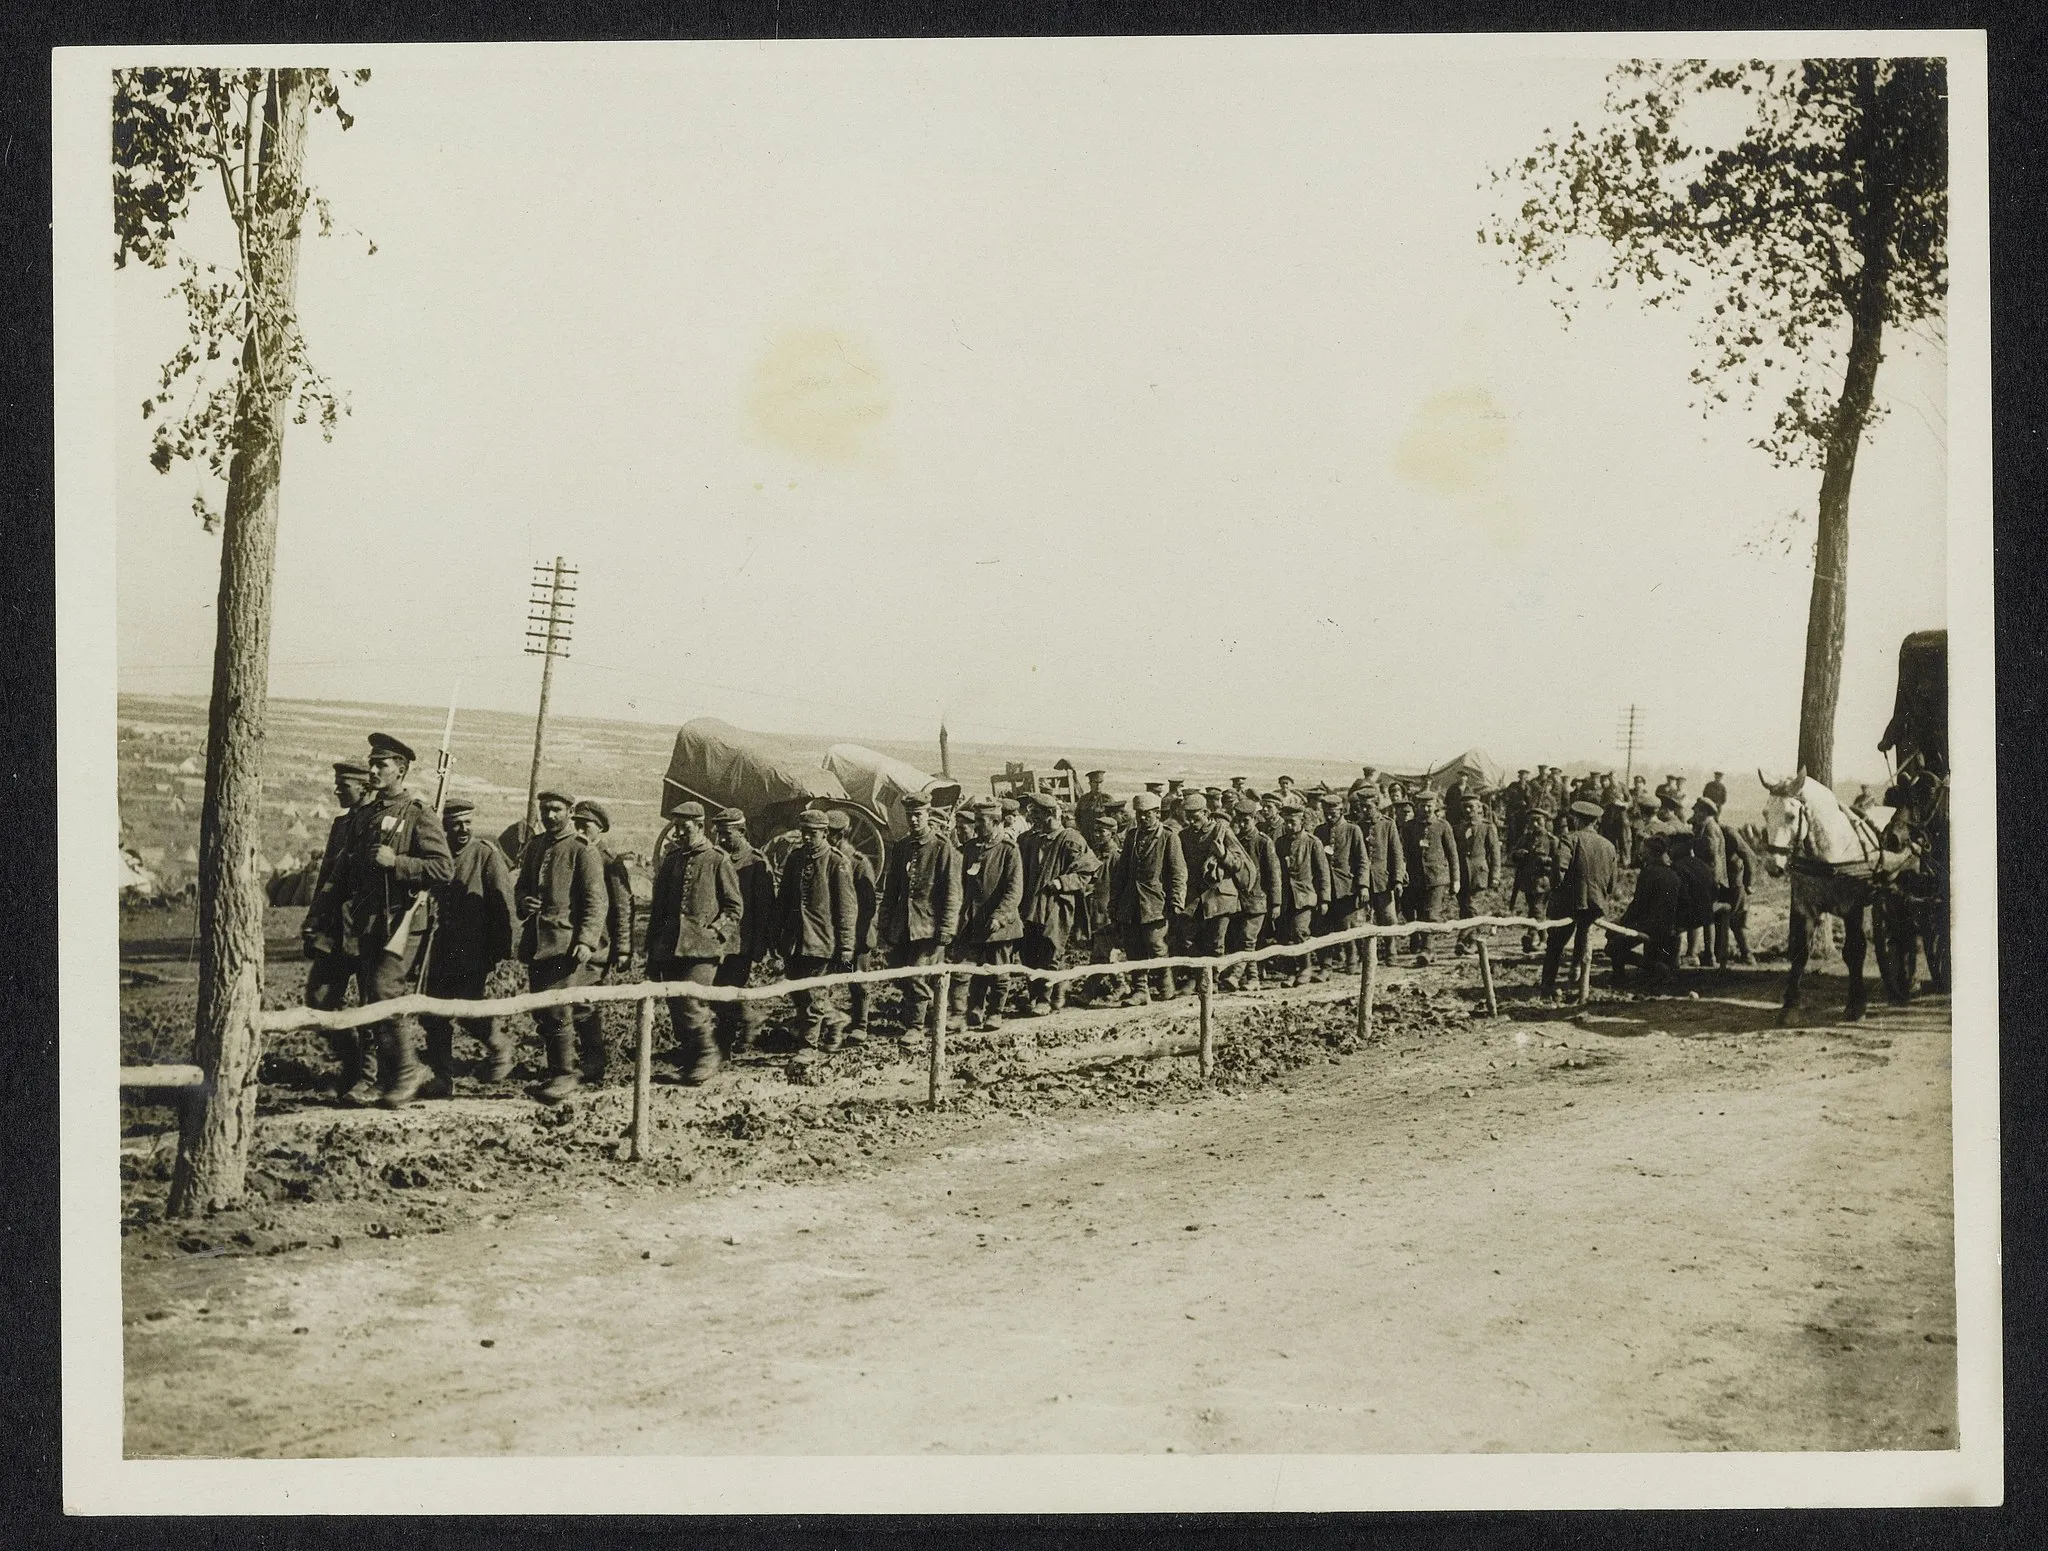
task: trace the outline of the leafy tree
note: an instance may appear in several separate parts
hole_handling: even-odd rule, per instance
[[[343,407],[309,361],[296,316],[296,279],[303,219],[310,207],[330,230],[328,211],[304,183],[303,164],[309,115],[328,110],[347,129],[338,81],[325,70],[134,69],[115,71],[112,125],[116,266],[134,259],[160,269],[177,260],[189,338],[166,364],[142,412],[155,422],[151,461],[162,472],[182,460],[197,461],[226,483],[218,513],[202,492],[193,503],[203,521],[222,532],[222,558],[199,855],[200,965],[196,1055],[210,1082],[204,1104],[188,1106],[170,1200],[174,1215],[206,1210],[241,1198],[257,1090],[265,899],[256,868],[278,497],[286,419],[331,431]],[[209,179],[217,182],[234,228],[238,256],[226,269],[197,261],[176,246],[193,194]],[[367,70],[345,78],[361,86]]]
[[[1948,136],[1945,62],[1937,58],[1626,62],[1610,73],[1602,123],[1554,135],[1491,180],[1522,199],[1478,235],[1500,246],[1523,278],[1548,270],[1560,281],[1559,304],[1569,317],[1580,293],[1563,279],[1575,250],[1596,244],[1605,250],[1594,276],[1595,289],[1635,288],[1647,305],[1688,311],[1702,355],[1690,374],[1704,408],[1769,401],[1776,413],[1754,444],[1782,464],[1818,466],[1821,473],[1797,760],[1816,780],[1831,781],[1846,602],[1850,489],[1859,445],[1876,417],[1873,392],[1886,330],[1939,316],[1945,306]]]

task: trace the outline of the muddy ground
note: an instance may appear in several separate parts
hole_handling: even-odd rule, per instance
[[[139,1456],[562,1453],[1268,1452],[1955,1448],[1947,999],[1928,997],[1842,1027],[1839,965],[1814,979],[1800,1025],[1776,1025],[1781,966],[1692,973],[1670,998],[1600,997],[1584,1012],[1536,1005],[1535,966],[1502,942],[1500,1017],[1486,1017],[1469,959],[1389,975],[1373,1041],[1358,1041],[1348,984],[1220,998],[1216,1079],[1196,1077],[1192,1000],[1136,1013],[1081,1009],[957,1041],[946,1108],[924,1109],[924,1047],[888,1040],[812,1062],[772,1048],[707,1089],[656,1088],[657,1159],[622,1161],[629,1092],[616,1085],[549,1112],[511,1085],[396,1114],[332,1109],[309,1092],[319,1047],[287,1040],[267,1057],[252,1205],[191,1224],[160,1221],[170,1142],[161,1110],[127,1110],[123,1153],[127,1452]],[[129,1059],[177,1059],[190,1008],[176,920],[130,925],[122,1043]],[[289,994],[294,913],[275,912],[276,996]]]

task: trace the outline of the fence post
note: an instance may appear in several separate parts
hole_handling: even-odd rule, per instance
[[[1483,935],[1477,942],[1479,968],[1488,1016],[1498,1017],[1498,1008],[1493,969],[1487,940]]]
[[[650,1156],[651,1060],[653,1036],[654,998],[642,998],[637,1004],[633,1105],[628,1157],[630,1161],[642,1161]]]
[[[940,1106],[942,1089],[944,1084],[945,1044],[952,976],[950,972],[941,972],[936,978],[936,993],[933,1007],[928,1082],[928,1106],[935,1110]]]
[[[1215,975],[1213,968],[1206,965],[1202,970],[1198,989],[1199,1005],[1199,1028],[1198,1067],[1201,1078],[1207,1081],[1213,1073],[1214,1055],[1212,1004]]]
[[[1365,950],[1357,1008],[1357,1035],[1362,1042],[1372,1037],[1373,1006],[1379,965],[1378,937],[1369,936],[1360,940]]]

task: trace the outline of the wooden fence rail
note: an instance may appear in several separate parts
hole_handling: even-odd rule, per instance
[[[1483,916],[1451,921],[1358,926],[1304,940],[1214,956],[1182,955],[1044,970],[1017,964],[944,963],[836,973],[745,988],[654,982],[567,987],[500,998],[457,1000],[415,994],[332,1012],[301,1008],[264,1011],[257,1022],[267,1035],[303,1029],[344,1030],[381,1022],[399,1015],[430,1014],[452,1018],[499,1017],[567,1005],[619,1002],[637,1003],[632,1115],[627,1152],[632,1161],[651,1157],[651,1068],[655,1001],[683,997],[712,1002],[758,1001],[849,985],[927,978],[935,981],[928,1069],[928,1105],[940,1106],[946,1079],[946,1040],[951,986],[954,975],[1020,977],[1053,984],[1166,970],[1199,970],[1197,1057],[1202,1078],[1213,1076],[1215,1060],[1214,1001],[1218,973],[1230,967],[1305,956],[1344,943],[1513,928],[1551,931],[1557,921],[1519,916]],[[207,1078],[197,1066],[121,1067],[121,1087],[175,1091],[180,1102],[203,1093]],[[1379,970],[1379,954],[1369,948],[1362,956],[1356,1027],[1361,1038],[1371,1037]],[[1479,974],[1489,1016],[1498,1012],[1490,949],[1483,935],[1477,941]],[[1589,999],[1592,953],[1587,951],[1579,969],[1579,1000]],[[1609,937],[1643,935],[1602,918],[1596,923]]]

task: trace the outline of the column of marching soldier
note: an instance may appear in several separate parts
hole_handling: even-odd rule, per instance
[[[762,965],[793,981],[872,966],[955,966],[949,1012],[975,1031],[999,1026],[1016,997],[1033,1016],[1064,1006],[1067,983],[973,971],[1002,964],[1049,971],[1079,962],[1105,966],[1083,991],[1097,1006],[1140,1006],[1186,994],[1191,977],[1110,966],[1171,955],[1217,956],[1373,924],[1440,923],[1516,908],[1551,925],[1524,933],[1524,951],[1543,950],[1540,996],[1551,1001],[1568,951],[1576,969],[1592,926],[1617,906],[1623,870],[1635,871],[1634,895],[1620,922],[1641,936],[1613,941],[1616,985],[1641,951],[1652,984],[1674,972],[1686,952],[1702,967],[1751,960],[1744,929],[1756,859],[1744,837],[1718,821],[1727,796],[1719,772],[1690,807],[1679,776],[1655,790],[1598,771],[1571,782],[1549,765],[1492,791],[1390,779],[1368,765],[1346,790],[1302,789],[1283,775],[1272,792],[1157,781],[1127,799],[1107,792],[1099,769],[1071,807],[1043,793],[963,803],[949,819],[916,793],[901,799],[908,832],[890,844],[881,877],[850,841],[843,813],[808,810],[780,875],[748,839],[746,815],[685,802],[671,812],[674,843],[655,870],[643,961],[649,982],[747,986]],[[334,820],[303,929],[309,1007],[339,1009],[352,983],[365,1004],[420,990],[440,999],[480,1000],[493,968],[517,955],[534,990],[591,984],[634,967],[634,902],[627,866],[605,848],[610,818],[600,803],[540,792],[540,825],[514,864],[473,826],[474,803],[451,796],[439,813],[405,789],[414,751],[383,733],[371,735],[368,763],[333,766],[343,813]],[[342,1102],[396,1107],[453,1094],[455,1021],[430,1015],[331,1033]],[[700,1085],[758,1038],[767,1003],[677,997],[667,1002],[681,1081]],[[536,1096],[555,1103],[604,1076],[606,1052],[598,1008],[582,1004],[534,1013],[548,1073]],[[867,1039],[871,986],[788,992],[796,1044],[830,1050]],[[1219,988],[1294,985],[1359,971],[1361,947],[1391,963],[1395,942],[1384,936],[1224,969]],[[517,1052],[498,1018],[460,1020],[486,1052],[482,1081],[507,1081]],[[891,983],[904,1035],[921,1031],[930,1015],[931,984],[916,978]],[[1414,934],[1408,948],[1426,965],[1430,936]]]

